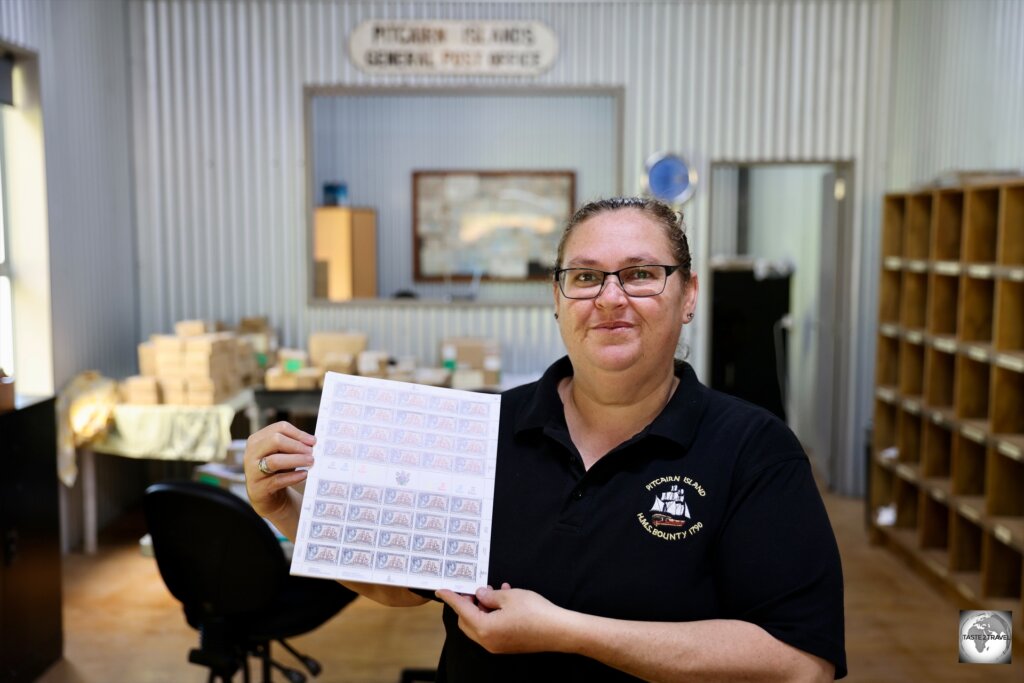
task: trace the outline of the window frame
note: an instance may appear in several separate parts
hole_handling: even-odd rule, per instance
[[[9,204],[7,192],[7,166],[6,159],[4,123],[5,108],[10,105],[0,104],[0,246],[3,258],[0,262],[0,278],[6,278],[9,285],[8,300],[0,303],[0,313],[6,307],[10,320],[0,320],[0,368],[10,375],[16,374],[13,366],[15,361],[14,345],[14,277],[11,262],[11,227],[9,219]],[[11,331],[10,348],[6,348],[3,331],[8,324]]]

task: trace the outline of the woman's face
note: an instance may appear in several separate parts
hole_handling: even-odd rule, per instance
[[[675,353],[682,325],[696,304],[697,280],[693,275],[688,285],[677,271],[668,278],[664,292],[656,296],[638,298],[627,296],[614,276],[609,276],[598,298],[583,300],[565,298],[555,282],[554,295],[561,336],[576,371],[586,367],[610,371],[659,366],[670,363]],[[669,240],[661,226],[641,211],[634,209],[620,209],[595,215],[574,228],[565,246],[562,268],[585,267],[610,272],[633,265],[652,264],[676,265]]]

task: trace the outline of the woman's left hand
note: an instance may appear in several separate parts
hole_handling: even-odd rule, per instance
[[[435,593],[459,615],[459,627],[471,639],[492,653],[527,653],[560,650],[567,635],[570,612],[557,606],[533,591],[511,588],[506,582],[499,591],[485,586],[476,590],[475,596],[462,595],[449,590],[440,590]]]

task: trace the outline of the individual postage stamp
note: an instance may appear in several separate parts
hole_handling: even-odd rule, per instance
[[[381,522],[383,526],[394,528],[411,529],[413,526],[413,512],[406,510],[398,510],[385,508],[382,514],[382,518]]]
[[[401,554],[386,552],[378,552],[376,555],[376,568],[381,570],[406,572],[408,564],[408,556]]]
[[[412,508],[415,507],[416,499],[416,494],[412,491],[402,489],[388,488],[385,490],[384,503],[387,505]]]
[[[348,526],[345,528],[344,543],[347,545],[374,547],[376,544],[377,530],[365,527]]]
[[[478,544],[471,541],[449,538],[446,544],[446,555],[451,556],[456,556],[474,558],[477,556]]]
[[[417,534],[413,536],[413,552],[427,553],[439,555],[443,554],[444,548],[444,538],[437,536]]]
[[[332,439],[326,441],[325,450],[326,455],[334,457],[345,458],[355,458],[357,451],[357,445],[351,442]]]
[[[342,503],[323,501],[316,501],[314,504],[313,517],[316,519],[341,520],[345,518],[346,505]]]
[[[362,567],[369,569],[372,565],[372,553],[368,551],[353,549],[346,549],[342,552],[341,559],[341,564],[345,566]]]
[[[379,508],[371,506],[361,505],[350,505],[348,516],[348,521],[355,522],[360,522],[375,525],[379,524]]]
[[[415,574],[432,576],[436,577],[440,577],[442,572],[442,559],[425,556],[417,556],[413,555],[411,559],[410,571]]]
[[[476,567],[475,563],[464,562],[449,560],[445,560],[444,573],[445,578],[461,579],[473,581],[476,576]]]
[[[340,525],[329,524],[314,522],[311,526],[309,535],[311,539],[339,542],[341,540],[342,528]]]
[[[409,550],[411,538],[409,534],[389,531],[381,531],[379,537],[379,547],[383,548]]]
[[[415,529],[420,530],[444,532],[446,524],[446,517],[442,515],[429,514],[425,513],[417,513],[415,519]]]
[[[456,473],[463,474],[484,475],[484,461],[481,459],[455,456],[454,467]]]
[[[453,517],[449,519],[448,532],[453,535],[472,537],[479,537],[479,520],[473,519],[457,518]]]
[[[422,509],[444,512],[448,510],[449,497],[444,495],[420,492],[418,495],[417,502],[417,508]]]
[[[482,504],[481,499],[462,497],[453,497],[452,501],[451,512],[454,514],[479,516],[481,514]]]
[[[351,501],[358,502],[380,503],[383,496],[383,489],[379,487],[375,487],[356,484],[351,488]]]
[[[327,480],[322,480],[318,483],[317,492],[318,497],[323,498],[327,498],[339,500],[343,500],[348,498],[350,484],[343,482],[339,482]]]
[[[307,561],[321,564],[337,565],[338,561],[339,547],[310,543],[306,547],[305,558]]]

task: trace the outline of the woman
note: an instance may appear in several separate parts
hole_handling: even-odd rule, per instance
[[[766,411],[702,387],[691,368],[674,357],[682,326],[693,320],[698,288],[679,218],[666,206],[653,200],[621,198],[594,202],[581,208],[568,224],[558,249],[553,305],[568,356],[553,364],[539,381],[503,394],[489,576],[500,589],[483,587],[472,597],[441,590],[447,637],[439,668],[439,681],[826,680],[845,675],[842,582],[838,551],[805,454],[787,427]],[[255,509],[292,538],[297,528],[299,496],[288,488],[306,477],[304,472],[286,470],[311,464],[314,437],[280,422],[252,435],[244,457],[249,491]],[[350,588],[387,605],[415,605],[428,599],[403,588],[345,583]]]

